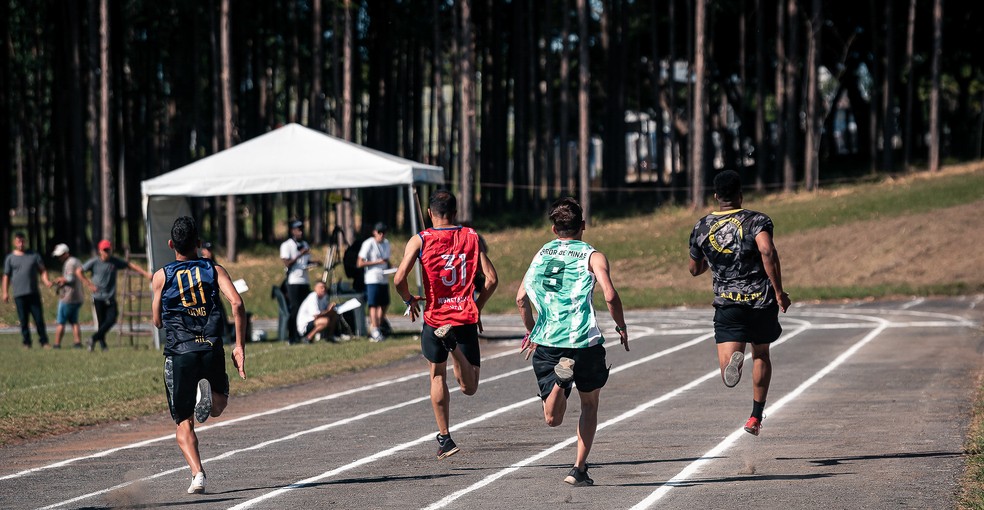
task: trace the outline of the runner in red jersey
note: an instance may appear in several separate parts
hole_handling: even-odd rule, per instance
[[[481,328],[480,312],[497,286],[497,277],[494,266],[482,247],[481,239],[474,229],[456,225],[456,199],[450,192],[441,190],[431,194],[428,212],[433,227],[414,236],[408,241],[403,258],[394,278],[395,287],[407,306],[407,315],[415,322],[420,312],[417,301],[425,301],[421,339],[422,354],[430,363],[430,395],[439,431],[437,438],[439,446],[437,457],[441,459],[457,453],[458,448],[449,435],[449,392],[446,380],[447,360],[451,357],[455,376],[463,394],[472,396],[477,391],[480,369],[480,353],[478,334]],[[409,290],[407,278],[419,258],[421,263],[425,296],[415,296]],[[474,297],[476,278],[479,274],[484,278],[478,297]]]

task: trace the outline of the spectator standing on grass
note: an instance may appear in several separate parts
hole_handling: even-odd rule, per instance
[[[575,486],[594,485],[588,474],[587,458],[592,447],[597,429],[600,394],[609,377],[604,336],[598,326],[593,305],[593,293],[596,285],[602,290],[609,312],[616,325],[615,330],[625,351],[629,351],[628,340],[621,300],[611,280],[608,260],[604,254],[582,240],[585,225],[582,208],[573,198],[563,198],[552,204],[549,214],[556,239],[545,244],[534,257],[515,298],[528,333],[521,346],[521,353],[528,350],[526,358],[532,353],[534,374],[537,379],[546,424],[553,428],[562,424],[572,388],[576,385],[580,399],[581,415],[578,423],[576,459],[564,481]],[[531,303],[538,312],[534,320]]]
[[[771,379],[770,344],[779,338],[782,329],[778,321],[778,311],[785,312],[790,304],[790,297],[783,289],[779,257],[773,241],[773,222],[766,214],[742,208],[743,197],[740,176],[735,170],[725,170],[714,178],[715,198],[719,203],[718,211],[709,214],[697,222],[691,234],[689,271],[695,277],[711,269],[712,275],[715,338],[723,382],[729,388],[737,385],[740,380],[746,342],[752,343],[753,375],[753,405],[751,415],[744,426],[744,431],[757,436],[761,429],[767,395]]]
[[[456,225],[456,198],[449,191],[439,190],[432,194],[427,212],[433,226],[408,240],[403,258],[394,278],[395,287],[407,307],[407,314],[414,322],[419,315],[418,302],[425,301],[421,339],[421,349],[430,366],[430,397],[438,428],[438,459],[443,459],[460,451],[450,435],[450,396],[446,380],[447,358],[451,356],[455,376],[463,394],[474,395],[478,388],[481,358],[478,334],[481,330],[481,311],[497,286],[497,274],[491,261],[481,248],[478,234],[474,229]],[[415,296],[409,291],[407,279],[419,257],[423,273],[424,296]],[[478,274],[484,274],[484,286],[476,299],[474,282]]]
[[[300,342],[300,333],[296,327],[298,311],[304,298],[310,293],[310,280],[307,267],[311,264],[310,244],[304,239],[303,222],[299,220],[290,221],[290,237],[280,245],[280,257],[286,268],[286,298],[289,311],[288,326],[288,344],[295,344]]]
[[[166,396],[172,418],[176,424],[176,440],[192,473],[192,481],[186,493],[205,493],[206,476],[202,465],[197,436],[194,429],[194,419],[203,424],[209,416],[218,417],[228,405],[229,379],[225,369],[223,343],[222,339],[225,322],[218,310],[222,307],[220,293],[230,302],[235,324],[235,345],[232,352],[232,362],[240,377],[245,380],[244,354],[246,319],[245,306],[227,271],[209,259],[198,258],[197,251],[199,241],[196,223],[191,217],[183,216],[175,219],[168,244],[175,254],[175,261],[158,270],[153,277],[153,320],[156,327],[166,331],[164,374]]]
[[[45,286],[51,286],[45,266],[40,255],[34,251],[27,249],[26,235],[22,232],[16,232],[14,236],[13,251],[5,257],[2,282],[3,294],[3,301],[9,304],[11,287],[18,315],[24,347],[29,349],[32,345],[29,324],[29,315],[33,317],[39,338],[39,343],[43,348],[48,348],[48,341],[43,314],[42,301],[37,278],[39,274]]]
[[[63,243],[55,246],[51,255],[63,263],[62,275],[52,283],[57,286],[59,297],[57,313],[57,324],[53,347],[57,349],[61,348],[61,343],[66,323],[71,325],[74,339],[73,348],[82,348],[81,337],[81,330],[79,322],[79,311],[84,300],[81,279],[77,276],[77,272],[82,266],[81,261],[70,254],[69,247]]]
[[[370,341],[377,342],[383,340],[384,336],[380,329],[385,321],[385,313],[390,301],[388,279],[384,271],[390,267],[391,249],[389,240],[385,238],[387,227],[385,223],[379,222],[375,224],[371,237],[363,242],[360,248],[357,266],[364,269],[364,280],[366,287],[367,304],[370,318]]]
[[[98,326],[97,330],[88,342],[88,350],[92,351],[97,341],[103,351],[108,349],[105,338],[116,322],[118,315],[118,307],[116,297],[117,272],[122,269],[130,269],[140,274],[149,280],[153,276],[144,269],[133,262],[121,259],[112,255],[112,245],[109,240],[103,239],[97,245],[98,255],[85,263],[75,272],[80,280],[91,290]],[[91,274],[91,278],[85,276],[87,272]]]
[[[310,343],[314,341],[318,333],[325,331],[327,335],[328,340],[334,342],[334,334],[338,317],[334,303],[330,303],[326,284],[321,281],[317,281],[312,292],[302,302],[298,312],[297,325],[298,330],[306,342]]]

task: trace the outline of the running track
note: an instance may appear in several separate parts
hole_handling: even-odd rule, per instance
[[[773,349],[774,375],[761,437],[753,437],[740,430],[751,407],[750,370],[734,390],[721,385],[710,327],[711,309],[679,309],[628,313],[631,353],[609,344],[610,382],[602,392],[599,432],[589,460],[595,487],[573,488],[561,482],[573,460],[579,404],[573,395],[565,423],[554,429],[545,426],[529,363],[516,354],[519,341],[496,341],[483,344],[482,382],[478,394],[467,398],[452,388],[452,432],[462,452],[441,462],[435,459],[434,423],[421,359],[252,397],[252,407],[233,399],[227,414],[198,428],[208,481],[207,495],[185,495],[190,475],[173,440],[173,429],[165,415],[0,449],[0,508],[254,508],[258,509],[373,508],[398,509],[646,508],[953,507],[964,463],[963,445],[981,360],[983,295],[949,299],[796,306],[780,318],[785,331]],[[487,333],[516,333],[518,316],[485,317]],[[237,412],[237,404],[266,411]],[[600,310],[599,319],[611,329],[606,313]]]

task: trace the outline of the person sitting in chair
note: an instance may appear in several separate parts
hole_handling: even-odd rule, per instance
[[[304,336],[304,340],[309,343],[314,341],[317,335],[326,330],[329,340],[334,342],[334,335],[338,319],[338,314],[335,310],[335,303],[330,303],[326,284],[319,280],[315,285],[313,292],[309,293],[300,306],[297,315],[297,322],[296,326],[299,333]]]

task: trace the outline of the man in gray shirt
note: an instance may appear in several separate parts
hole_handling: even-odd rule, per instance
[[[88,349],[92,351],[96,342],[100,344],[102,350],[108,350],[105,337],[115,324],[118,314],[116,298],[116,289],[117,271],[121,269],[132,269],[150,280],[152,275],[144,269],[134,263],[117,258],[112,255],[112,247],[110,241],[103,239],[98,244],[98,256],[91,259],[76,271],[76,276],[91,289],[98,325],[98,329],[88,343]],[[92,274],[91,280],[85,276],[86,271]]]
[[[10,295],[9,290],[12,284],[14,298],[20,323],[24,346],[30,349],[32,342],[29,327],[28,313],[33,316],[39,337],[39,342],[42,347],[48,348],[48,342],[43,315],[41,295],[39,291],[37,275],[40,274],[43,282],[47,287],[51,285],[42,258],[38,253],[26,249],[26,237],[21,231],[14,234],[14,250],[5,258],[2,282],[3,302],[9,303]]]

